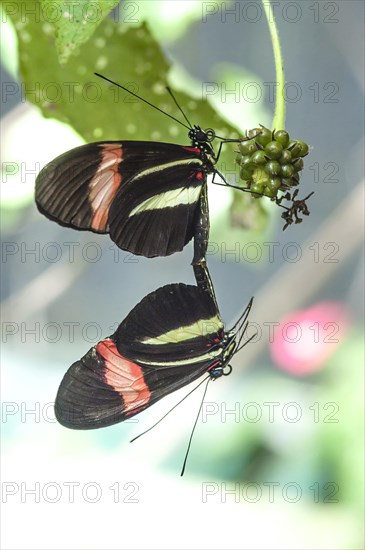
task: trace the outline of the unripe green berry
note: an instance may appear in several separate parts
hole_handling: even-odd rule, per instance
[[[264,146],[270,142],[271,140],[272,142],[272,132],[267,128],[263,128],[262,127],[261,132],[256,138],[256,142],[263,146]]]
[[[293,164],[286,164],[281,166],[281,175],[285,178],[290,178],[294,173],[294,167],[291,165]]]
[[[304,162],[303,162],[302,158],[296,158],[292,164],[293,168],[294,168],[295,172],[298,172],[302,170],[304,166]]]
[[[285,148],[289,143],[289,133],[284,130],[279,130],[274,132],[274,140],[278,142]]]
[[[308,145],[304,142],[300,140],[297,140],[297,141],[301,146],[300,158],[301,157],[308,155],[309,149]]]
[[[272,159],[278,159],[282,156],[283,149],[282,145],[278,142],[274,141],[270,141],[267,145],[266,143],[265,149],[264,149],[267,156]]]
[[[281,166],[279,162],[275,160],[270,160],[272,161],[268,161],[265,167],[265,171],[270,175],[271,175],[275,176],[280,174],[281,172]]]
[[[292,158],[291,152],[287,149],[284,149],[281,156],[279,160],[281,164],[288,164],[291,162]]]
[[[291,153],[293,159],[300,156],[302,149],[302,147],[300,143],[296,140],[291,140],[289,143],[288,148]]]
[[[256,144],[255,144],[254,140],[249,140],[239,143],[239,148],[243,156],[244,155],[250,155],[257,150]]]
[[[254,169],[252,166],[248,165],[248,166],[241,168],[240,175],[241,179],[246,181],[251,179],[253,174]]]
[[[277,194],[277,190],[273,189],[269,188],[271,187],[266,186],[264,190],[264,194],[267,196],[272,198],[276,196]]]
[[[254,193],[258,193],[261,195],[263,194],[264,186],[264,184],[262,183],[252,183],[250,189],[251,192]]]
[[[242,157],[241,155],[240,163],[242,167],[246,166],[246,165],[251,163],[251,156],[249,155],[243,155]]]
[[[269,181],[266,186],[266,187],[276,191],[281,187],[281,179],[278,177],[271,177],[269,180]]]
[[[261,165],[266,163],[266,161],[265,154],[263,150],[257,150],[257,151],[253,153],[251,157],[251,161],[256,165]]]

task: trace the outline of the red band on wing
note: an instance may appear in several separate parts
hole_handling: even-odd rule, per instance
[[[102,231],[106,230],[109,211],[110,206],[117,192],[122,180],[122,177],[118,169],[119,165],[122,160],[122,147],[119,145],[111,144],[101,146],[102,154],[102,159],[96,173],[89,184],[89,198],[93,214],[91,225],[92,228],[98,231]]]
[[[193,147],[183,146],[183,150],[184,149],[188,151],[195,152],[200,154],[201,153],[200,149]]]
[[[121,356],[112,340],[107,339],[98,343],[96,347],[96,352],[105,360],[105,367],[104,378],[106,383],[122,396],[125,407],[124,413],[132,412],[136,412],[136,409],[143,409],[148,404],[151,394],[149,389],[145,382],[141,367]]]

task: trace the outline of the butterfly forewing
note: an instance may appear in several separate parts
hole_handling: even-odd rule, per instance
[[[160,366],[173,366],[174,362],[182,360],[188,361],[205,354],[215,340],[220,341],[223,330],[223,325],[215,304],[209,294],[194,286],[181,284],[172,284],[161,288],[145,297],[130,313],[117,329],[115,336],[118,349],[121,353],[143,364],[155,363],[160,362]]]
[[[194,221],[197,215],[201,190],[206,181],[206,171],[199,149],[164,143],[128,141],[113,141],[88,144],[72,150],[58,157],[42,170],[36,179],[36,202],[39,210],[49,218],[61,224],[78,229],[110,234],[113,241],[122,249],[149,257],[169,255],[180,250],[191,240],[194,230]]]
[[[94,213],[92,203],[92,189],[91,182],[102,165],[102,151],[98,144],[88,144],[62,154],[43,168],[37,177],[36,181],[35,198],[38,209],[49,218],[63,225],[79,229],[89,229],[99,232],[106,232],[105,227],[93,228]],[[108,188],[110,189],[111,181]]]
[[[107,383],[105,376],[108,361],[97,351],[95,346],[80,360],[74,363],[65,374],[58,391],[55,404],[55,412],[57,420],[64,426],[75,429],[89,429],[111,425],[121,420],[120,413],[124,407],[123,397]],[[109,370],[114,362],[109,360]]]
[[[130,313],[118,328],[115,334],[94,346],[82,359],[71,366],[60,385],[55,404],[56,416],[60,423],[70,428],[81,429],[97,428],[117,423],[131,417],[170,393],[197,379],[221,358],[223,351],[219,344],[224,339],[224,329],[214,302],[208,294],[193,286],[175,284],[163,287],[145,297]]]

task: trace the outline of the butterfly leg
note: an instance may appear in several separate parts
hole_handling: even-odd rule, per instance
[[[251,138],[245,137],[247,138],[233,139],[225,139],[220,142],[217,154],[215,156],[215,163],[218,162],[223,144],[228,143],[241,143],[242,141],[246,141],[253,138]]]
[[[217,171],[219,170],[214,169],[212,181],[213,184],[226,186],[230,187],[234,187],[232,185],[228,183],[221,172]],[[224,184],[223,184],[219,182],[215,181],[215,176],[218,174],[220,178],[224,181]]]
[[[227,186],[233,188],[246,191],[243,187],[239,187],[229,184],[223,175],[219,170],[215,169],[213,169],[213,176],[212,183],[216,184],[217,185]],[[236,139],[229,139],[221,141],[219,145],[218,151],[214,158],[214,162],[215,166],[218,163],[220,156],[223,144],[228,143],[240,143],[243,141],[249,140],[250,138],[246,136],[246,138]],[[215,181],[215,176],[218,174],[221,180],[223,180],[224,184],[223,184],[219,182]]]
[[[226,139],[221,141],[218,148],[218,152],[215,156],[214,158],[215,164],[218,162],[222,149],[224,143],[242,143],[240,142],[245,141],[247,140],[240,138],[242,139]],[[252,139],[251,137],[250,139]]]

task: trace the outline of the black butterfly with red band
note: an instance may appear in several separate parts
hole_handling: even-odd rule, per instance
[[[255,336],[245,339],[248,323],[247,319],[254,299],[249,302],[243,313],[231,330],[226,331],[220,315],[207,268],[196,264],[194,268],[196,276],[201,269],[198,285],[172,284],[162,287],[146,296],[128,315],[113,335],[99,342],[69,368],[59,387],[55,404],[56,418],[64,427],[83,430],[106,427],[126,420],[138,414],[164,397],[196,380],[205,374],[208,375],[154,425],[137,437],[149,431],[203,383],[206,382],[205,390],[190,438],[181,473],[183,476],[193,435],[206,393],[209,381],[228,375],[233,371],[229,360]]]
[[[177,103],[171,91],[167,89],[189,125],[183,123],[167,113],[163,113],[188,129],[191,146],[183,146],[167,143],[136,141],[111,141],[86,144],[61,155],[44,167],[37,177],[35,197],[38,208],[44,215],[62,225],[81,230],[88,230],[98,233],[108,233],[117,246],[134,254],[148,257],[167,256],[181,250],[192,239],[200,211],[202,192],[206,187],[208,174],[219,174],[226,185],[231,187],[215,167],[219,157],[223,143],[244,141],[240,139],[222,139],[211,129],[203,130],[198,126],[193,127]],[[99,74],[95,74],[120,87],[160,111],[157,107],[118,84]],[[216,155],[211,144],[215,138],[222,140]]]
[[[207,374],[211,380],[231,373],[230,359],[251,339],[246,339],[241,346],[247,326],[247,319],[252,304],[251,300],[240,318],[231,330],[226,331],[214,299],[209,293],[196,286],[181,284],[170,284],[150,293],[131,311],[113,335],[103,340],[89,350],[83,358],[72,365],[64,376],[57,394],[55,409],[57,419],[64,426],[75,429],[88,429],[105,427],[125,420],[139,413],[162,398]]]

